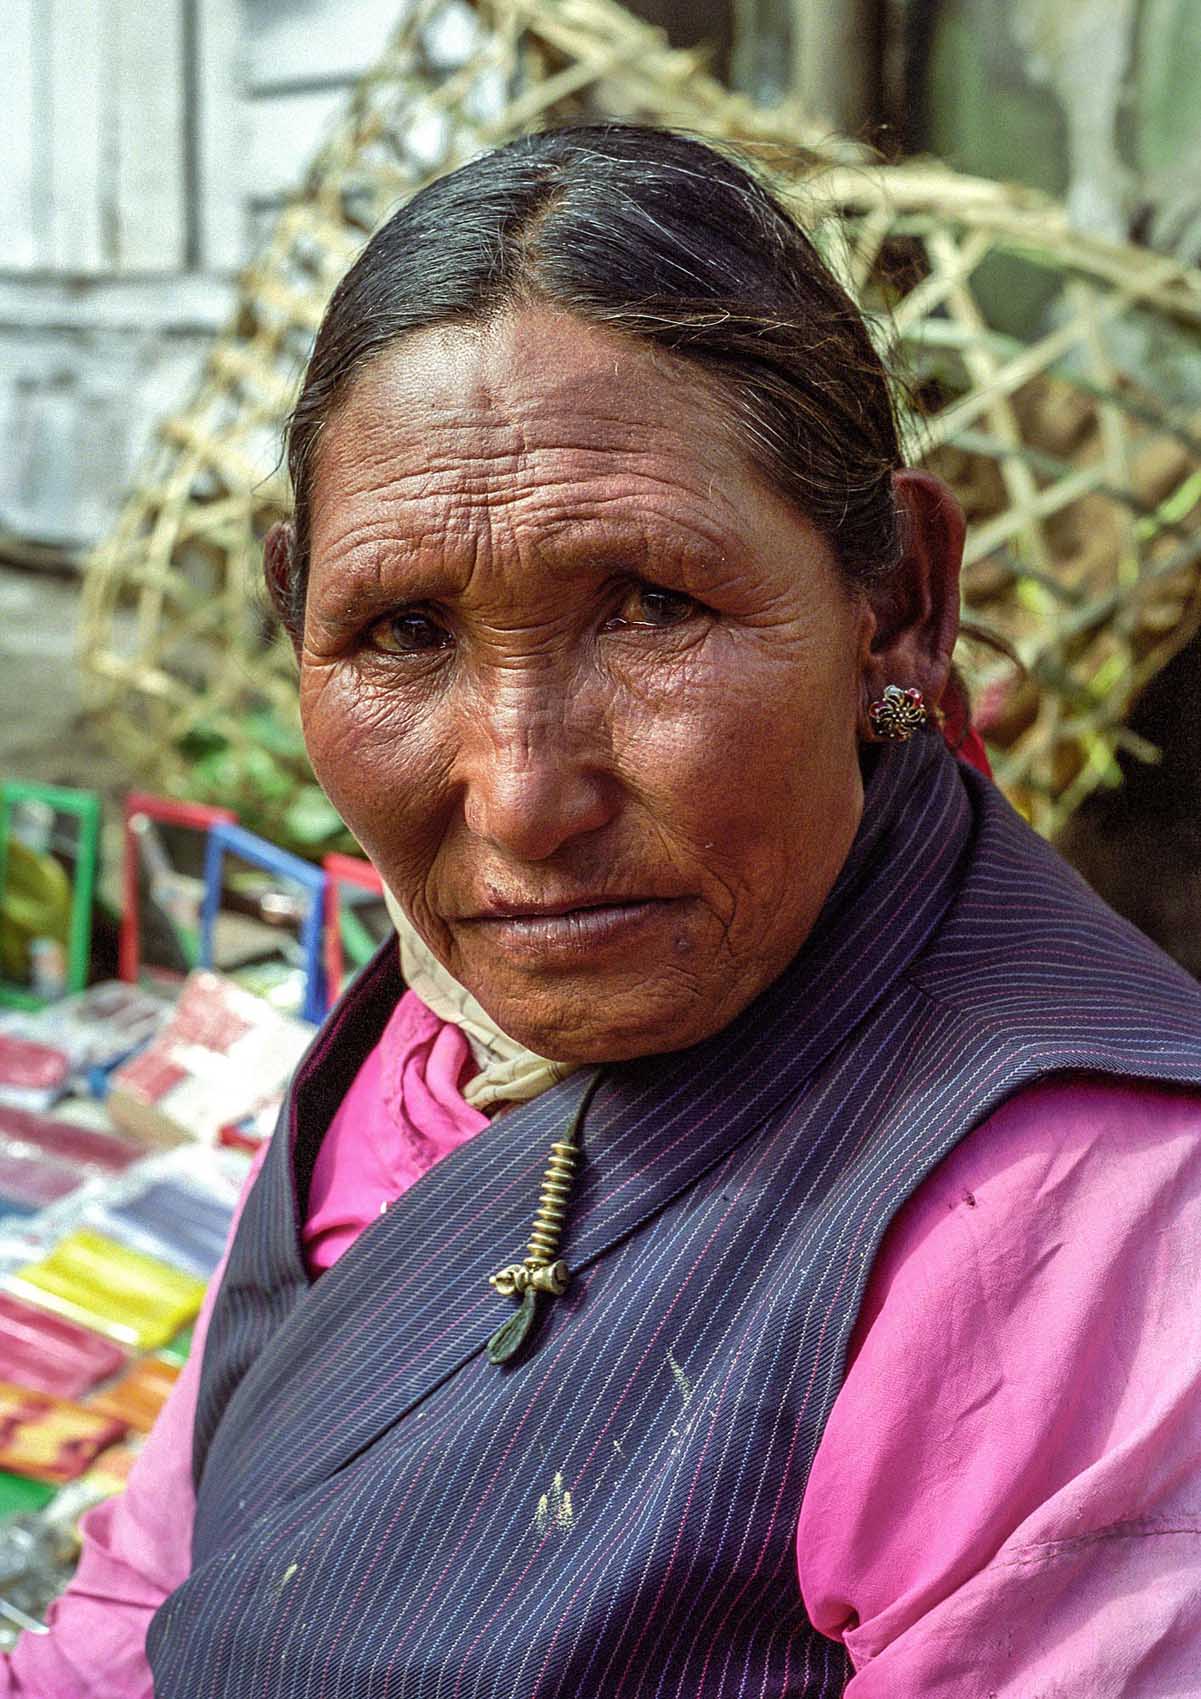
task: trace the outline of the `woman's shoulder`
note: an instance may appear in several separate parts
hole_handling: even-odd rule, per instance
[[[994,1188],[1017,1193],[1053,1182],[1059,1191],[1066,1183],[1068,1195],[1084,1195],[1107,1174],[1135,1160],[1150,1180],[1147,1161],[1160,1151],[1166,1169],[1201,1160],[1201,1087],[1091,1074],[1055,1074],[1030,1083],[1012,1094],[961,1140],[931,1177],[931,1191],[944,1194],[972,1181],[986,1193]]]
[[[898,1212],[881,1247],[857,1333],[858,1338],[893,1290],[914,1282],[924,1290],[941,1277],[956,1278],[967,1246],[998,1297],[1013,1278],[1028,1287],[1032,1265],[1051,1255],[1056,1261],[1054,1286],[1084,1280],[1120,1247],[1152,1249],[1159,1234],[1185,1231],[1193,1209],[1201,1209],[1201,1090],[1084,1074],[1051,1076],[1018,1090],[964,1137]]]
[[[1050,1076],[1019,1089],[962,1139],[906,1207],[913,1213],[950,1208],[983,1209],[994,1222],[1016,1208],[1038,1208],[1045,1229],[1051,1220],[1097,1216],[1114,1220],[1152,1205],[1157,1198],[1168,1203],[1184,1174],[1201,1172],[1201,1089],[1084,1073]],[[1024,1231],[1033,1222],[1014,1223]]]

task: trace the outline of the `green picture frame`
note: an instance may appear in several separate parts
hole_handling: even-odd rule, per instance
[[[70,816],[79,824],[72,848],[65,936],[58,939],[65,952],[62,975],[62,995],[84,989],[87,981],[91,938],[92,912],[98,865],[101,828],[101,800],[92,792],[25,781],[10,780],[0,784],[0,911],[4,908],[11,867],[14,819],[19,809],[34,805],[51,812],[53,817]],[[31,985],[0,972],[0,1006],[33,1009],[43,1007],[50,999]]]

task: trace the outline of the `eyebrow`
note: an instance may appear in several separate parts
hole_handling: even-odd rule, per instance
[[[673,567],[672,575],[708,577],[719,568],[724,579],[738,570],[736,541],[673,524],[648,529],[644,522],[615,527],[584,515],[548,521],[534,545],[562,579],[623,572],[651,579]],[[368,539],[353,545],[324,583],[311,582],[310,591],[323,622],[339,630],[404,603],[453,601],[462,595],[475,569],[474,561],[455,558],[459,551],[438,545],[431,551],[429,534],[416,544],[398,535]]]

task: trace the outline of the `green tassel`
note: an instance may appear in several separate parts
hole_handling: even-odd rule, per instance
[[[537,1307],[537,1293],[531,1288],[527,1288],[517,1309],[488,1341],[487,1352],[489,1363],[500,1365],[512,1359],[521,1349],[534,1324]]]

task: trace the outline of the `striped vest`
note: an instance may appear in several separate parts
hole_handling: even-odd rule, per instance
[[[1059,1070],[1201,1085],[1201,990],[1096,898],[984,783],[926,735],[878,756],[856,844],[812,936],[791,969],[723,1032],[689,1051],[612,1067],[590,1107],[564,1252],[575,1274],[524,1357],[498,1369],[482,1348],[509,1310],[486,1276],[522,1254],[547,1154],[585,1084],[581,1075],[501,1117],[413,1186],[317,1283],[306,1278],[299,1241],[309,1180],[323,1131],[401,991],[391,949],[381,952],[314,1041],[241,1222],[205,1350],[195,1437],[197,1496],[193,1574],[154,1617],[147,1644],[159,1699],[779,1699],[838,1695],[848,1674],[843,1650],[811,1629],[799,1593],[794,1543],[805,1481],[843,1372],[845,1347],[880,1238],[897,1209],[961,1137],[1021,1086]]]

